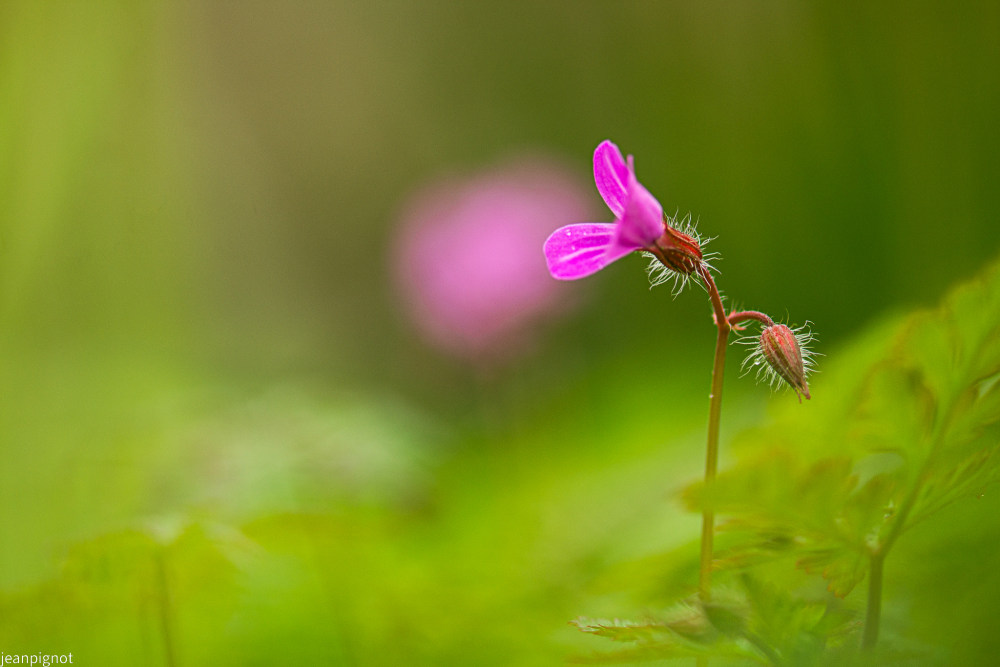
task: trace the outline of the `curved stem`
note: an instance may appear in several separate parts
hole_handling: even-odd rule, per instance
[[[713,554],[714,530],[714,509],[712,505],[712,490],[717,472],[718,450],[725,357],[731,325],[726,315],[719,291],[707,267],[701,265],[698,270],[709,294],[715,314],[715,320],[718,331],[716,342],[711,386],[705,474],[705,493],[707,504],[703,511],[699,573],[699,597],[703,603],[711,600],[711,574]]]
[[[705,287],[709,294],[714,313],[715,322],[718,327],[721,335],[724,328],[726,336],[731,330],[722,300],[721,295],[708,268],[705,264],[700,264],[697,270],[699,275],[705,283]],[[749,313],[754,311],[744,311]]]
[[[755,320],[768,327],[773,326],[774,324],[773,320],[767,315],[759,311],[741,311],[732,313],[728,316],[729,324],[734,325],[740,322],[748,320]]]

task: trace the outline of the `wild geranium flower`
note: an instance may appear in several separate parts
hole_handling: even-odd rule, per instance
[[[425,187],[406,203],[395,238],[394,273],[406,307],[424,337],[444,351],[476,362],[516,354],[542,320],[565,311],[566,299],[538,261],[538,251],[554,222],[569,221],[590,215],[593,210],[585,187],[574,174],[552,160],[529,156],[471,176],[445,180]]]
[[[559,280],[574,280],[589,276],[633,251],[646,251],[654,255],[665,268],[685,277],[695,272],[703,261],[700,244],[696,236],[673,227],[663,213],[661,205],[636,178],[632,156],[624,159],[618,147],[606,139],[594,152],[594,175],[597,189],[615,217],[615,223],[579,223],[561,227],[551,234],[544,244],[544,251],[550,274]]]
[[[653,286],[672,279],[675,283],[675,293],[694,277],[705,288],[711,304],[716,331],[706,446],[705,487],[709,498],[717,476],[721,407],[726,354],[731,332],[746,330],[749,323],[760,323],[762,330],[759,337],[746,336],[745,341],[754,346],[753,355],[744,363],[775,382],[786,382],[794,389],[800,400],[810,398],[806,376],[811,369],[813,353],[806,347],[813,337],[806,331],[775,323],[766,313],[750,310],[727,309],[709,263],[713,256],[702,253],[704,242],[698,236],[689,216],[681,221],[664,216],[661,205],[636,179],[633,157],[624,158],[616,145],[604,140],[594,152],[594,175],[597,189],[615,217],[615,223],[578,223],[558,228],[544,243],[544,252],[550,275],[559,280],[574,280],[591,275],[631,252],[639,251],[651,255],[655,261],[648,270]],[[715,510],[711,503],[703,507],[698,589],[702,608],[706,610],[711,599]],[[589,632],[604,625],[584,625],[580,628]]]

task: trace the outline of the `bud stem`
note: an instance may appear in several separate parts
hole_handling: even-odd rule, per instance
[[[734,325],[740,322],[748,320],[755,320],[761,323],[765,326],[773,326],[774,324],[773,320],[767,315],[758,311],[741,311],[730,314],[728,318],[730,325]]]

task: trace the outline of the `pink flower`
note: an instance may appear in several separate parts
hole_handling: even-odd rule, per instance
[[[434,185],[421,192],[406,205],[396,243],[395,262],[397,281],[416,324],[431,342],[448,351],[469,357],[502,353],[523,342],[531,330],[542,318],[560,311],[565,298],[538,260],[537,250],[554,223],[582,218],[591,210],[588,194],[572,175],[547,161],[532,160],[515,163],[477,176]]]
[[[607,140],[597,147],[594,154],[594,176],[598,191],[616,218],[616,223],[588,223],[574,224],[559,228],[549,236],[544,245],[545,256],[551,276],[561,280],[575,280],[592,274],[633,251],[645,249],[653,252],[665,230],[662,206],[635,178],[632,155],[626,161],[615,144]]]

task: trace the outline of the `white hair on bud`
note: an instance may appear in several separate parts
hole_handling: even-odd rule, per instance
[[[755,371],[755,379],[758,383],[764,381],[774,391],[782,387],[790,387],[766,359],[761,343],[761,333],[751,333],[748,328],[747,332],[735,342],[750,347],[748,354],[741,365],[741,378]],[[803,376],[806,380],[811,373],[818,372],[815,368],[815,358],[823,355],[808,347],[819,339],[811,329],[811,322],[806,321],[804,325],[796,327],[789,327],[799,347],[803,368]],[[785,324],[779,321],[775,324]]]

